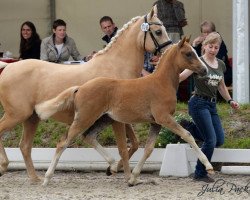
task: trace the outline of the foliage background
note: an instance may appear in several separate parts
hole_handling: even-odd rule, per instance
[[[223,147],[228,148],[250,148],[250,104],[241,105],[241,109],[236,112],[232,112],[228,104],[222,103],[218,103],[218,112],[221,118],[223,126],[225,130],[226,139]],[[38,128],[34,139],[34,143],[33,147],[56,147],[56,143],[59,141],[60,137],[66,133],[68,129],[68,126],[62,123],[52,120],[48,120],[40,123]],[[18,147],[22,133],[22,126],[18,125],[11,131],[4,134],[2,138],[5,147]],[[174,134],[170,132],[167,128],[163,128],[158,136],[157,141],[155,147],[161,148],[165,148],[168,143],[173,143],[184,142]],[[150,124],[146,123],[140,124],[134,124],[133,126],[137,137],[140,142],[140,146],[143,148],[146,142],[149,128]],[[112,132],[112,128],[108,126],[108,128],[101,132],[98,137],[98,141],[105,146],[115,146],[116,144],[115,139]],[[178,103],[175,115],[176,119],[178,123],[182,118],[190,119],[187,113],[187,104],[183,103]],[[82,138],[80,135],[73,143],[70,147],[90,147],[84,143]],[[0,106],[0,115],[3,116],[3,110]]]

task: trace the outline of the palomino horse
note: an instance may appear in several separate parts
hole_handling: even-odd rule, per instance
[[[138,183],[137,178],[146,160],[150,155],[154,147],[156,138],[162,126],[167,127],[180,136],[193,147],[200,160],[206,167],[209,173],[213,173],[213,167],[199,148],[191,134],[177,123],[172,116],[174,114],[176,106],[176,93],[179,82],[179,73],[186,68],[187,68],[201,75],[207,74],[207,69],[205,65],[198,57],[191,45],[185,42],[185,38],[177,44],[173,45],[170,49],[165,51],[160,60],[156,71],[152,74],[142,78],[129,80],[120,80],[102,77],[90,81],[80,86],[74,86],[64,91],[56,97],[48,101],[46,101],[36,106],[36,112],[41,119],[46,119],[55,113],[72,104],[75,106],[75,115],[74,120],[67,134],[63,140],[58,143],[55,155],[45,176],[44,185],[47,185],[53,174],[59,159],[62,153],[76,136],[83,132],[103,114],[107,114],[114,120],[124,123],[131,123],[150,122],[151,126],[143,157],[133,170],[129,181],[129,185],[134,185]]]
[[[31,157],[31,150],[35,132],[39,123],[39,119],[34,111],[34,106],[39,103],[52,98],[67,88],[76,85],[80,85],[91,79],[98,77],[110,77],[124,79],[139,78],[143,67],[144,54],[145,50],[151,52],[159,51],[165,48],[170,42],[164,27],[156,15],[155,6],[148,15],[140,17],[135,17],[121,28],[116,35],[106,48],[98,52],[95,57],[85,64],[72,66],[52,63],[38,60],[25,60],[7,65],[0,77],[0,100],[5,112],[0,121],[0,139],[4,132],[9,130],[19,123],[23,123],[23,135],[20,144],[20,148],[23,155],[27,170],[28,175],[32,181],[37,181],[40,179],[36,174]],[[133,147],[127,153],[127,145],[124,139],[118,139],[126,137],[124,124],[116,122],[112,124],[118,143],[119,151],[123,161],[125,176],[129,177],[131,173],[129,167],[128,159],[138,147],[137,141],[131,126],[126,126],[127,134],[133,143]],[[111,167],[112,171],[117,171],[117,162],[95,141],[96,133],[85,134],[86,141],[90,143],[107,160]],[[74,116],[74,111],[72,108],[59,112],[52,116],[56,120],[70,124],[72,123]],[[9,162],[2,143],[0,141],[0,176],[7,170]]]

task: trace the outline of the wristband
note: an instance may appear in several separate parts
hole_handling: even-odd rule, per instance
[[[235,100],[231,99],[226,102],[229,104],[233,101]]]

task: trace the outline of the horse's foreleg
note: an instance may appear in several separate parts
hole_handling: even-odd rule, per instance
[[[151,124],[150,130],[149,132],[149,136],[145,147],[143,156],[139,161],[133,170],[130,178],[128,184],[129,182],[129,186],[133,186],[140,183],[141,182],[137,180],[137,178],[139,175],[144,164],[147,159],[151,154],[154,148],[154,147],[156,140],[157,137],[161,129],[161,126],[157,124]]]
[[[131,125],[129,124],[127,124],[125,125],[126,129],[126,135],[129,140],[130,140],[131,144],[131,145],[128,152],[129,160],[133,154],[137,151],[139,147],[139,143],[135,135],[135,133]],[[123,164],[123,160],[121,159],[118,163],[117,169],[118,171],[122,168]]]
[[[2,143],[2,141],[0,141],[0,176],[4,174],[4,173],[7,169],[9,162],[9,161],[6,154],[4,147]]]
[[[112,124],[116,139],[117,144],[119,152],[119,153],[121,157],[122,164],[119,164],[122,166],[123,164],[123,167],[125,175],[125,180],[126,178],[127,182],[131,174],[131,171],[129,165],[129,156],[127,148],[126,135],[125,128],[125,124],[119,123],[120,122],[116,122]],[[114,170],[118,171],[119,163],[116,167],[116,169],[113,169]],[[112,167],[111,169],[112,170]]]
[[[1,118],[0,123],[0,138],[1,138],[3,134],[7,131],[9,131],[17,124],[21,121],[16,118],[10,116],[5,113],[3,117]],[[9,162],[9,161],[6,154],[4,147],[1,140],[0,141],[0,176],[4,174],[4,173],[7,169]]]
[[[36,182],[40,181],[40,179],[37,175],[35,170],[31,156],[31,152],[33,141],[37,127],[40,121],[36,114],[33,114],[30,118],[23,122],[23,130],[22,137],[20,143],[20,149],[22,153],[25,163],[27,170],[28,175],[30,178],[32,182]]]
[[[211,164],[208,160],[204,153],[202,152],[196,143],[192,135],[188,131],[178,124],[172,116],[169,116],[166,121],[162,122],[162,126],[164,126],[168,128],[173,132],[178,135],[184,140],[190,144],[196,153],[199,159],[204,165],[205,166],[208,173],[212,174],[214,173],[213,168]]]

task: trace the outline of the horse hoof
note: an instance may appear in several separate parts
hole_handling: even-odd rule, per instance
[[[41,179],[38,177],[33,178],[31,180],[31,184],[36,184],[41,182]]]
[[[106,174],[107,176],[111,176],[112,174],[110,167],[110,165],[106,170]]]
[[[129,188],[130,187],[133,187],[134,185],[135,184],[128,183]]]
[[[42,186],[46,187],[48,185],[49,181],[49,179],[45,178],[43,183]]]

